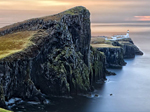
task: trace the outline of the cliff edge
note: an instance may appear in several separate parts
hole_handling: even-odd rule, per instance
[[[130,37],[126,38],[127,37],[119,38],[117,40],[116,36],[115,39],[107,39],[109,38],[102,36],[104,37],[93,37],[91,41],[91,46],[92,46],[98,50],[99,51],[103,52],[105,54],[106,58],[106,67],[109,68],[122,68],[122,66],[126,65],[126,61],[125,63],[124,59],[129,58],[134,58],[136,54],[137,55],[143,55],[143,52],[141,51],[140,50],[134,43]]]

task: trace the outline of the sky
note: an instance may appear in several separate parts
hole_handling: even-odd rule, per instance
[[[17,22],[32,18],[40,17],[55,14],[63,11],[76,6],[83,6],[87,8],[90,11],[91,15],[91,22],[94,23],[118,23],[134,21],[150,21],[150,0],[0,0],[0,27]]]

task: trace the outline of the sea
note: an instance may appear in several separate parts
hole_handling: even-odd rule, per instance
[[[104,84],[98,83],[97,83],[95,87],[95,91],[91,93],[88,94],[90,95],[80,95],[73,97],[56,97],[49,99],[50,104],[44,105],[38,104],[34,102],[23,102],[12,108],[15,112],[150,112],[150,22],[130,22],[126,23],[93,23],[91,24],[91,28],[92,36],[110,36],[120,34],[126,34],[127,30],[131,31],[130,32],[130,36],[134,42],[134,44],[138,46],[140,50],[144,52],[144,55],[140,56],[137,56],[133,59],[125,59],[126,63],[128,64],[121,69],[109,69],[109,70],[114,72],[118,75],[108,76],[107,75],[107,79]]]

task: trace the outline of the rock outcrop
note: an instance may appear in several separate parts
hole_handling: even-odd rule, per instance
[[[106,58],[106,67],[109,68],[122,68],[122,66],[126,65],[126,62],[123,60],[126,58],[134,58],[136,54],[137,55],[143,55],[143,52],[139,50],[139,48],[135,45],[134,44],[131,38],[125,38],[113,40],[105,40],[106,37],[93,37],[91,43],[91,45],[99,51],[103,52],[105,54]]]
[[[103,52],[105,54],[106,58],[106,62],[105,63],[107,68],[122,68],[122,65],[123,67],[126,63],[124,60],[123,53],[123,49],[121,47],[109,45],[110,44],[90,44],[99,51]]]
[[[6,108],[5,100],[3,88],[2,83],[0,86],[0,107],[5,108]]]
[[[112,43],[114,46],[119,46],[123,48],[124,54],[124,58],[134,58],[136,54],[137,55],[143,55],[143,52],[139,50],[139,48],[135,45],[134,44],[131,38],[127,38],[125,39],[117,40]]]
[[[21,42],[21,46],[11,50],[10,54],[6,51],[3,55],[0,60],[0,76],[1,88],[0,95],[3,96],[0,101],[2,104],[4,101],[14,97],[18,97],[24,100],[35,100],[40,102],[45,103],[45,99],[43,94],[50,95],[60,96],[61,95],[69,95],[87,92],[92,90],[92,84],[97,80],[105,80],[105,56],[101,52],[94,50],[91,46],[91,50],[90,47],[91,34],[90,27],[90,15],[89,11],[85,8],[80,6],[81,7],[76,7],[56,15],[33,19],[14,24],[0,29],[0,38],[6,39],[6,36],[11,40],[12,35],[17,41]],[[28,38],[22,43],[21,39],[25,39],[23,38]],[[24,35],[26,34],[33,34],[31,35]],[[14,37],[18,36],[17,39]],[[15,43],[15,40],[14,41],[11,43]]]
[[[98,49],[96,49],[91,46],[91,58],[90,56],[91,62],[91,63],[90,67],[91,65],[90,69],[91,67],[90,74],[90,82],[92,86],[92,83],[96,82],[97,80],[101,80],[102,81],[106,80],[106,78],[105,74],[107,70],[106,71],[105,62],[106,64],[105,59],[106,61],[105,57],[106,58],[104,54],[105,53],[103,53],[99,51],[96,50]]]

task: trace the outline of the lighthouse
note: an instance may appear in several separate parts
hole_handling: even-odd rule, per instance
[[[127,38],[131,38],[129,36],[129,31],[128,29],[125,37]]]

